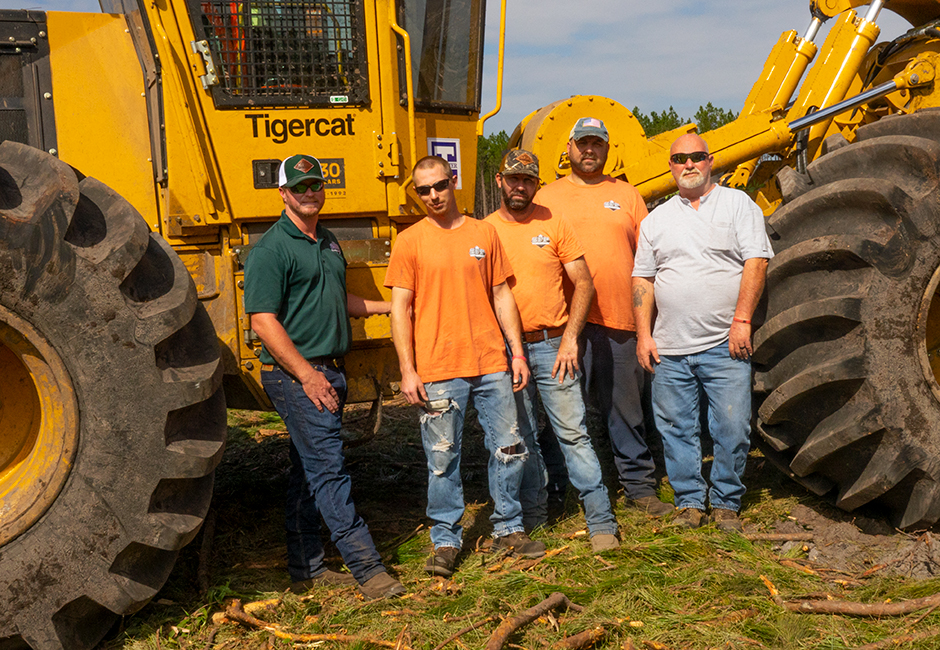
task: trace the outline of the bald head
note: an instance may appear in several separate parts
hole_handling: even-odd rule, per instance
[[[696,200],[712,189],[711,174],[713,158],[709,153],[707,144],[698,134],[690,133],[679,137],[671,146],[669,164],[670,170],[679,188],[679,195],[690,200]]]
[[[670,149],[670,155],[677,153],[688,153],[698,151],[703,151],[707,153],[709,151],[707,143],[697,133],[690,133],[681,136],[675,140]]]

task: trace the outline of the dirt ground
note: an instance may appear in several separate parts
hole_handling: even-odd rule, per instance
[[[745,481],[749,491],[743,506],[745,533],[805,534],[813,539],[773,543],[781,556],[797,556],[807,566],[855,576],[867,572],[924,579],[940,575],[940,538],[937,531],[902,532],[893,528],[883,514],[871,509],[846,514],[782,475],[755,450],[749,459]],[[425,462],[418,432],[418,411],[399,400],[385,403],[381,430],[375,439],[347,450],[357,508],[367,521],[380,549],[396,544],[427,523],[424,513],[426,486]],[[266,578],[285,582],[281,503],[288,468],[286,431],[280,421],[268,414],[233,412],[234,439],[218,472],[215,505],[219,516],[253,520],[255,527],[263,525],[267,538],[249,545],[255,551],[267,549],[268,559],[250,558],[247,565],[272,569]],[[472,408],[465,433],[463,469],[466,501],[469,505],[465,539],[474,545],[486,543],[489,533],[486,481],[486,455]],[[612,498],[618,496],[609,444],[595,413],[589,424]],[[373,423],[365,406],[346,407],[345,426],[354,436],[368,437]],[[574,514],[578,507],[574,491],[570,488],[565,512]],[[779,512],[768,519],[766,503],[768,496]],[[239,431],[247,436],[239,442]]]

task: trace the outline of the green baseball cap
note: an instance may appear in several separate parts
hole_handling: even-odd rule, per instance
[[[279,167],[278,174],[278,187],[291,187],[306,180],[317,180],[325,182],[320,162],[315,158],[308,155],[299,154],[288,157],[284,160]]]

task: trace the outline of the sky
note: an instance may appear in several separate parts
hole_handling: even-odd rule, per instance
[[[700,106],[710,102],[717,107],[738,111],[781,32],[793,29],[803,36],[811,20],[808,0],[778,0],[759,2],[747,0],[586,0],[577,4],[568,0],[508,0],[502,110],[486,123],[486,135],[504,130],[508,133],[530,112],[573,94],[603,95],[646,114],[674,107],[680,116],[690,118]],[[486,0],[487,27],[485,35],[482,113],[488,112],[495,104],[500,0]],[[32,8],[48,10],[99,11],[97,0],[0,0],[0,8]],[[901,35],[910,25],[886,9],[878,20],[883,40]],[[826,24],[815,41],[821,46],[832,20]]]

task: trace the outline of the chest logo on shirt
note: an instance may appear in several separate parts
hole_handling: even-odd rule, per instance
[[[613,200],[610,200],[604,203],[604,207],[612,211],[616,211],[621,209],[621,205]]]
[[[532,245],[543,248],[551,243],[551,239],[541,233],[531,239]]]
[[[485,257],[485,252],[481,247],[475,246],[469,250],[469,255],[475,259],[480,260]]]
[[[329,247],[331,251],[338,254],[342,254],[341,248],[340,248],[338,244],[334,242],[330,242]]]

